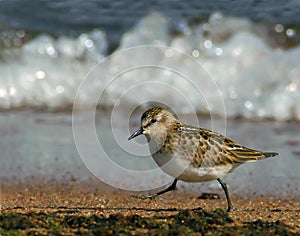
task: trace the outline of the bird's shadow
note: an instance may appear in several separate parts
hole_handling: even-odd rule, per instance
[[[21,206],[17,206],[11,209],[14,209],[12,210],[23,209],[29,209],[34,210],[32,209],[39,210],[54,210],[53,214],[54,213],[74,213],[84,211],[118,211],[122,212],[127,211],[132,211],[132,210],[136,211],[157,212],[179,212],[183,210],[202,210],[202,208],[193,208],[189,209],[185,208],[154,208],[134,207],[76,207],[56,206],[27,206],[26,208]]]

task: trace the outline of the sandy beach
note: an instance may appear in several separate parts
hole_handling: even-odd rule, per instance
[[[0,222],[0,235],[120,235],[140,234],[165,235],[169,234],[180,235],[202,234],[219,235],[300,235],[300,217],[299,184],[298,180],[299,144],[298,140],[299,128],[298,123],[262,122],[252,122],[233,120],[227,123],[228,136],[258,149],[278,151],[281,157],[243,165],[224,179],[229,187],[234,208],[228,215],[225,210],[227,206],[224,194],[217,181],[191,184],[180,182],[177,190],[152,200],[142,200],[134,198],[130,195],[142,194],[141,189],[155,183],[160,189],[170,181],[165,174],[147,176],[150,158],[143,158],[119,151],[118,145],[109,132],[109,127],[103,119],[97,121],[97,132],[106,139],[106,150],[112,150],[111,160],[118,164],[119,169],[111,169],[103,163],[104,157],[94,149],[95,158],[86,163],[84,158],[78,155],[71,131],[71,118],[69,114],[53,114],[41,113],[32,115],[28,112],[19,112],[0,116],[1,127],[3,135],[1,145],[3,156],[0,160],[1,187],[0,196],[1,209]],[[121,116],[118,130],[125,130],[127,124]],[[201,119],[202,125],[209,127],[210,120]],[[95,167],[100,175],[95,177],[90,167]],[[222,120],[214,123],[217,130],[222,126]],[[128,133],[120,133],[122,139],[127,140]],[[82,133],[85,146],[90,142]],[[102,177],[109,177],[109,182],[100,181]],[[135,186],[139,192],[130,191]],[[127,171],[123,177],[119,171]],[[81,122],[84,130],[85,123]],[[155,187],[148,191],[153,192]]]
[[[288,198],[280,198],[271,195],[265,196],[243,196],[233,195],[232,200],[235,208],[229,213],[225,212],[226,204],[225,197],[221,194],[215,193],[212,199],[200,199],[199,195],[204,196],[193,191],[181,189],[169,193],[152,200],[142,200],[134,198],[126,192],[114,190],[100,183],[96,180],[85,183],[80,183],[70,180],[69,184],[53,181],[43,184],[35,179],[30,182],[2,186],[1,197],[0,235],[21,235],[25,234],[36,235],[71,235],[75,234],[88,235],[104,235],[127,234],[139,235],[144,234],[157,235],[178,234],[182,235],[199,234],[222,235],[238,235],[242,234],[261,235],[300,235],[300,204],[298,196],[292,196]]]

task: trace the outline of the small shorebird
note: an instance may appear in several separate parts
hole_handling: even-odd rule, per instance
[[[220,179],[243,163],[250,162],[279,155],[278,153],[272,152],[262,152],[248,148],[236,143],[222,135],[207,129],[195,127],[184,123],[175,118],[174,115],[164,108],[155,107],[145,111],[141,118],[141,127],[132,134],[128,139],[128,141],[142,134],[147,138],[152,156],[159,167],[166,173],[175,178],[172,184],[167,188],[154,194],[147,196],[138,196],[138,198],[147,199],[152,199],[160,195],[175,189],[178,180],[189,182],[203,182],[217,180],[224,190],[226,197],[228,206],[227,211],[231,210],[232,206],[228,190],[226,184]]]

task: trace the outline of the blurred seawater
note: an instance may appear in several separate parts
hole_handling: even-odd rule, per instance
[[[126,100],[129,106],[135,106],[144,100],[155,100],[169,104],[180,112],[191,113],[193,110],[187,108],[187,102],[182,99],[175,90],[182,93],[197,112],[230,117],[243,117],[257,119],[271,118],[278,120],[300,120],[300,114],[300,46],[294,42],[299,34],[296,28],[277,23],[272,25],[258,24],[246,18],[238,18],[215,12],[199,23],[191,24],[184,18],[171,18],[159,13],[151,13],[143,18],[132,28],[122,34],[118,48],[109,56],[109,40],[106,31],[97,28],[74,37],[66,35],[56,36],[43,32],[26,41],[26,31],[22,29],[2,32],[4,46],[1,50],[0,79],[0,108],[4,110],[25,108],[59,110],[71,109],[77,92],[78,102],[83,109],[93,106],[95,98],[101,95],[102,90],[105,98],[98,100],[98,105],[105,107],[118,106],[118,100]],[[134,97],[124,93],[138,84],[145,85],[137,90]],[[168,85],[158,90],[150,86],[158,82]],[[88,85],[78,91],[80,84],[88,80]],[[193,59],[199,63],[198,68],[191,66]],[[202,85],[193,91],[191,83]],[[142,45],[154,45],[153,50]],[[132,49],[138,45],[139,49]],[[221,112],[225,108],[226,114]],[[210,86],[215,82],[215,87]],[[150,71],[149,66],[154,67]],[[220,109],[220,103],[224,108]]]

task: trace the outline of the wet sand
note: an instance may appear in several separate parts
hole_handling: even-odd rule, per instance
[[[144,137],[130,142],[127,139],[130,133],[128,129],[128,117],[120,115],[115,125],[111,127],[110,118],[110,113],[102,110],[97,112],[96,129],[100,142],[95,144],[86,130],[88,122],[85,114],[75,118],[81,131],[80,133],[81,141],[79,145],[75,144],[72,129],[72,113],[34,113],[27,111],[4,113],[0,114],[0,129],[1,135],[0,148],[1,152],[0,161],[0,178],[12,182],[26,178],[41,176],[46,179],[54,179],[58,181],[71,177],[79,181],[86,181],[92,176],[97,176],[99,180],[117,188],[136,190],[147,190],[157,188],[169,183],[172,179],[161,171],[150,157],[141,156],[139,148],[149,155],[149,150]],[[248,163],[239,167],[232,173],[226,176],[223,180],[229,185],[232,194],[246,195],[255,193],[259,194],[272,193],[277,196],[288,197],[290,192],[300,195],[299,171],[300,157],[300,125],[296,122],[287,122],[265,121],[255,122],[239,120],[228,120],[226,125],[224,119],[217,119],[212,122],[209,118],[199,117],[200,126],[211,129],[221,133],[243,145],[260,150],[278,152],[281,156],[252,163]],[[199,191],[210,191],[219,189],[219,184],[214,181],[203,184],[180,184],[192,190]],[[137,114],[131,132],[139,126],[140,114]],[[192,123],[193,119],[186,115],[183,119],[188,123]],[[87,154],[83,155],[78,153],[79,146],[85,150]],[[112,128],[118,135],[118,141],[112,132]]]
[[[197,232],[207,233],[218,235],[225,233],[236,235],[244,233],[271,235],[300,235],[300,207],[299,196],[291,196],[287,198],[280,198],[271,195],[257,196],[243,196],[233,195],[232,200],[234,208],[228,215],[225,211],[226,207],[226,200],[222,193],[214,195],[216,199],[199,199],[197,194],[190,190],[181,189],[168,193],[153,200],[143,200],[134,198],[127,192],[115,190],[100,183],[96,180],[82,183],[75,182],[64,183],[53,180],[45,184],[36,179],[25,183],[2,185],[1,193],[0,235],[13,234],[19,235],[32,233],[73,235],[74,233],[87,235],[102,234],[143,234],[164,235],[171,233],[188,235]]]

